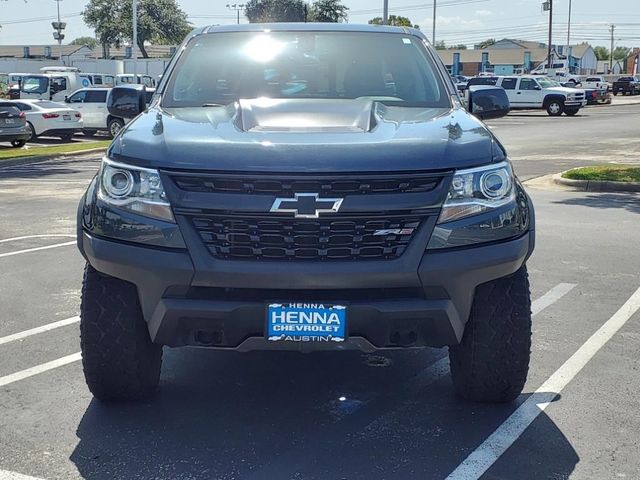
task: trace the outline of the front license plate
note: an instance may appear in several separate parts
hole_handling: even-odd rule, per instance
[[[268,341],[287,342],[345,342],[346,333],[346,306],[322,304],[291,303],[287,304],[269,304],[267,311],[267,337]]]

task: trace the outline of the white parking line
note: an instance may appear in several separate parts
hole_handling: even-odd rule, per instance
[[[62,366],[81,360],[81,353],[79,352],[39,365],[38,365],[0,378],[0,387],[2,387],[19,381]]]
[[[74,245],[76,244],[76,241],[67,242],[63,243],[40,247],[31,248],[17,251],[4,253],[0,254],[0,258],[13,256],[21,254],[39,251],[56,248],[65,246]]]
[[[69,234],[40,234],[38,235],[32,235],[22,236],[4,239],[0,240],[0,243],[4,243],[28,239],[43,238],[56,238],[60,237],[71,238],[75,238],[77,235]]]
[[[544,295],[532,303],[531,309],[532,311],[532,315],[534,316],[554,303],[571,291],[577,285],[568,283],[560,283]]]
[[[44,480],[39,478],[21,474],[14,472],[2,470],[0,470],[0,480]]]
[[[480,478],[521,435],[546,408],[554,399],[600,350],[627,322],[640,308],[640,287],[619,310],[604,324],[539,388],[499,427],[450,474],[446,480],[472,480]]]
[[[6,344],[15,341],[23,339],[36,334],[42,333],[73,324],[79,322],[80,318],[78,315],[73,317],[51,323],[38,327],[37,327],[21,332],[3,337],[0,337],[0,345]]]

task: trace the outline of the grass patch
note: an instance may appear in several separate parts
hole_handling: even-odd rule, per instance
[[[0,161],[17,158],[61,155],[69,153],[79,152],[97,148],[107,148],[111,142],[109,139],[105,141],[85,142],[77,142],[60,145],[48,146],[34,146],[27,144],[28,148],[14,148],[8,147],[6,148],[0,147]]]
[[[624,182],[640,182],[640,167],[621,165],[606,165],[604,166],[584,167],[568,171],[562,174],[563,178],[578,180],[607,181]]]

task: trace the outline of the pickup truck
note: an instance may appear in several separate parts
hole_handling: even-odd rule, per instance
[[[630,94],[631,95],[635,95],[640,94],[640,80],[638,77],[628,76],[624,76],[626,77],[621,77],[613,83],[613,94],[617,95],[620,93],[624,95]]]
[[[611,84],[605,80],[605,78],[601,76],[586,76],[580,83],[580,87],[589,90],[603,90],[607,91],[611,88]]]
[[[532,75],[523,75],[521,76],[510,76],[476,77],[469,80],[469,87],[476,85],[490,85],[502,87],[506,92],[509,99],[511,109],[545,109],[550,116],[559,116],[564,113],[569,116],[576,115],[581,108],[587,105],[586,92],[581,89],[563,87],[556,81],[547,77]]]

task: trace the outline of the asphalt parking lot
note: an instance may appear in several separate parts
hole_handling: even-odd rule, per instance
[[[346,352],[330,354],[259,353],[243,354],[191,349],[166,350],[160,392],[154,401],[106,406],[92,399],[84,383],[80,364],[78,318],[83,260],[74,246],[75,210],[79,198],[100,163],[94,154],[70,159],[0,168],[0,480],[65,479],[323,479],[525,479],[639,479],[640,383],[640,196],[631,194],[600,194],[537,188],[529,189],[537,209],[537,250],[529,263],[534,315],[534,336],[531,369],[525,392],[513,405],[467,404],[454,396],[444,349],[373,355]],[[548,118],[544,113],[518,113],[488,123],[510,151],[517,172],[524,180],[595,162],[640,162],[640,105],[588,108],[575,117]]]

